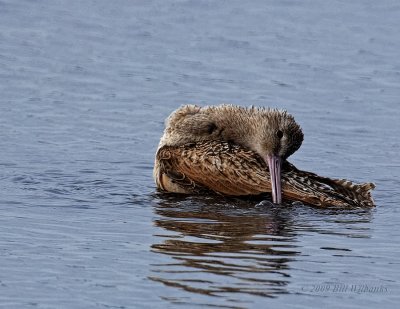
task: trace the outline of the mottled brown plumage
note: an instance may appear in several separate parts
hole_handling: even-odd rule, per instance
[[[303,134],[291,115],[285,112],[271,109],[243,108],[230,105],[200,108],[196,106],[184,106],[173,113],[169,118],[157,152],[154,170],[154,177],[158,188],[164,191],[180,193],[204,193],[212,191],[220,194],[235,196],[256,195],[273,192],[272,178],[266,157],[271,154],[282,157],[281,176],[282,195],[284,199],[301,201],[318,206],[359,206],[368,207],[374,205],[370,192],[375,186],[369,183],[358,185],[346,180],[331,179],[297,169],[285,159],[299,148],[303,139]]]

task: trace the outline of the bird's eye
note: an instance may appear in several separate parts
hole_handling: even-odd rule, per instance
[[[279,129],[276,133],[277,136],[280,140],[283,136],[283,132],[280,130]]]
[[[217,128],[217,126],[213,123],[209,123],[207,126],[207,130],[208,134],[212,134]]]

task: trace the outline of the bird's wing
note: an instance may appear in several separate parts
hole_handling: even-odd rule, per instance
[[[205,142],[203,143],[190,144],[178,147],[172,147],[164,146],[157,153],[157,159],[160,165],[160,173],[163,173],[171,179],[173,183],[185,188],[188,192],[196,192],[201,191],[207,188],[218,193],[226,195],[255,195],[266,192],[270,192],[271,188],[268,169],[263,163],[261,159],[255,156],[253,152],[246,150],[236,145],[224,142]]]
[[[298,183],[303,183],[307,189],[312,191],[316,195],[320,195],[320,200],[323,202],[329,199],[341,200],[349,205],[365,207],[372,207],[375,205],[372,197],[371,190],[375,189],[375,184],[371,183],[367,183],[357,184],[345,179],[334,179],[317,175],[317,174],[297,169],[296,167],[288,162],[284,162],[286,166],[283,169],[286,180],[295,179],[294,183],[292,182],[295,188]]]
[[[184,193],[199,193],[211,190],[220,194],[236,196],[245,195],[255,195],[272,192],[268,167],[258,155],[251,151],[230,143],[225,142],[209,141],[210,142],[195,143],[177,147],[164,146],[157,152],[156,163],[158,172],[156,177],[158,186],[165,191]],[[358,185],[346,180],[337,180],[319,176],[313,173],[299,170],[285,160],[282,170],[282,194],[285,199],[296,200],[321,207],[334,206],[338,207],[357,206],[375,206],[370,191],[374,186],[370,183]]]

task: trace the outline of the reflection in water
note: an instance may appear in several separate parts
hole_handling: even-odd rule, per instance
[[[153,264],[151,280],[199,295],[221,296],[235,307],[246,302],[244,295],[252,296],[275,297],[282,294],[303,292],[293,290],[293,285],[299,284],[298,279],[292,279],[292,273],[303,271],[292,264],[296,261],[313,261],[309,254],[312,253],[309,247],[307,254],[302,254],[302,247],[297,244],[304,232],[311,236],[331,235],[335,242],[315,249],[317,254],[326,261],[317,260],[316,268],[313,272],[308,271],[308,276],[324,274],[325,270],[323,265],[330,262],[331,255],[346,254],[350,257],[352,253],[351,242],[346,245],[342,239],[370,238],[369,224],[371,217],[371,210],[355,209],[351,210],[317,209],[301,205],[291,206],[275,206],[269,203],[265,205],[256,200],[247,200],[212,196],[208,197],[169,195],[155,195],[155,215],[154,224],[161,228],[161,232],[154,236],[157,242],[151,246],[153,252],[171,256],[158,264]],[[176,303],[176,299],[167,299]]]
[[[152,245],[152,251],[172,256],[169,263],[155,265],[151,279],[157,281],[192,292],[216,296],[228,293],[244,293],[272,297],[277,294],[287,293],[286,287],[290,279],[288,272],[290,263],[299,252],[293,243],[295,236],[291,228],[291,222],[289,209],[280,207],[253,207],[258,203],[234,199],[223,199],[219,197],[210,197],[206,199],[198,197],[161,196],[154,211],[159,216],[154,220],[155,225],[164,229],[165,234],[156,235],[162,242]]]

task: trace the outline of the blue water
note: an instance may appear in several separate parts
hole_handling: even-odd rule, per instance
[[[400,302],[400,232],[399,228],[400,122],[400,4],[396,0],[378,1],[163,1],[21,1],[1,0],[0,10],[0,306],[6,308],[244,308],[287,307],[396,308]],[[375,209],[327,210],[300,205],[281,207],[235,199],[171,196],[157,193],[152,178],[154,154],[163,129],[164,118],[181,104],[192,103],[202,105],[224,103],[284,108],[293,114],[305,133],[305,140],[301,148],[290,160],[299,168],[327,176],[376,182]]]

